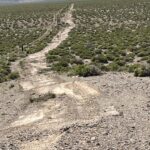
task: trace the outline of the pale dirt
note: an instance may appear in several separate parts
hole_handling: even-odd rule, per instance
[[[150,82],[149,78],[136,78],[131,75],[123,73],[108,73],[101,76],[85,78],[81,78],[77,77],[73,78],[55,74],[51,72],[39,73],[42,69],[47,68],[45,60],[45,55],[49,50],[53,50],[63,42],[68,37],[68,33],[75,27],[72,16],[74,5],[71,5],[70,9],[65,15],[63,19],[65,23],[69,24],[57,34],[49,45],[43,50],[35,54],[28,56],[25,60],[25,68],[23,69],[19,66],[17,61],[11,68],[16,69],[21,73],[21,78],[17,81],[8,82],[0,85],[0,95],[1,99],[0,104],[0,111],[1,115],[0,120],[0,149],[5,150],[56,150],[86,150],[139,150],[150,150],[150,123],[149,119],[150,109]],[[53,92],[58,96],[54,99],[51,99],[45,102],[31,103],[29,100],[31,95],[42,95],[49,92]],[[16,85],[12,88],[9,88],[11,84]]]

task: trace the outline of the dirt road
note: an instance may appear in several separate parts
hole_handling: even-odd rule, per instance
[[[21,130],[29,130],[33,128],[40,128],[36,131],[41,132],[45,130],[54,130],[56,133],[49,137],[48,145],[52,145],[49,143],[54,143],[54,139],[60,137],[62,134],[55,134],[64,126],[72,124],[76,122],[81,119],[89,120],[89,116],[83,108],[85,102],[91,97],[95,97],[99,96],[98,90],[84,82],[78,81],[78,79],[67,78],[63,78],[62,76],[55,75],[51,73],[38,73],[43,69],[47,69],[45,55],[48,51],[52,50],[59,46],[63,41],[67,39],[69,33],[75,26],[72,16],[72,12],[75,4],[72,4],[62,20],[69,25],[68,26],[60,30],[58,34],[54,37],[51,43],[41,51],[37,53],[28,56],[24,61],[24,66],[22,69],[19,65],[19,63],[14,64],[13,68],[17,68],[22,78],[18,81],[23,93],[27,93],[25,94],[29,99],[31,94],[42,95],[47,93],[52,92],[56,94],[58,100],[52,101],[43,102],[40,107],[36,106],[40,104],[33,104],[32,108],[31,105],[27,106],[21,114],[20,116],[18,112],[18,118],[15,118],[15,121],[10,124],[10,125],[3,128],[4,132],[10,131],[16,132],[16,127],[19,131]],[[22,143],[26,145],[24,149],[33,149],[28,147],[28,144]],[[42,149],[42,144],[38,143],[38,149]],[[29,146],[36,145],[33,143],[29,143]],[[64,96],[64,101],[60,101]],[[92,120],[95,116],[92,116]],[[21,148],[22,150],[22,145]]]
[[[50,44],[46,48],[39,52],[28,56],[24,61],[24,68],[21,68],[17,62],[13,68],[17,68],[21,75],[21,78],[17,81],[8,82],[0,85],[0,98],[1,96],[0,107],[1,116],[0,125],[0,149],[9,150],[9,149],[18,150],[54,150],[71,149],[75,150],[80,149],[98,150],[111,149],[119,150],[126,149],[150,149],[149,145],[150,128],[149,123],[150,101],[150,82],[149,78],[136,78],[131,75],[122,73],[108,73],[98,77],[82,78],[77,77],[72,78],[61,75],[54,74],[51,72],[39,72],[43,69],[47,69],[45,55],[48,51],[54,49],[67,39],[69,33],[75,26],[73,20],[72,13],[74,10],[74,5],[72,4],[62,20],[66,23],[68,23],[68,26],[64,28],[55,36]],[[33,95],[43,95],[50,92],[56,93],[57,97],[44,102],[31,103],[29,99]]]

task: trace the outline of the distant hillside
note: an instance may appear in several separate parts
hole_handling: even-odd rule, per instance
[[[0,3],[17,3],[28,2],[39,1],[41,0],[0,0]]]
[[[49,1],[64,1],[62,0],[0,0],[0,3],[21,3],[32,2],[36,2]]]

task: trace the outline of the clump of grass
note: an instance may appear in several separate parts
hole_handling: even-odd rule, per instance
[[[20,67],[23,69],[25,67],[25,63],[22,59],[19,63]]]
[[[9,79],[14,80],[20,77],[18,72],[17,71],[15,72],[10,73],[9,78]]]
[[[30,101],[31,103],[36,102],[38,102],[47,101],[47,100],[56,98],[56,95],[53,93],[49,93],[42,95],[40,95],[36,96],[38,95],[34,95],[30,97]]]

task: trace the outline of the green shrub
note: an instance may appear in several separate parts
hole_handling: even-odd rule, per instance
[[[137,68],[134,73],[134,76],[139,77],[150,77],[150,67],[148,68],[142,67],[144,68]]]
[[[82,65],[77,65],[79,66],[74,66],[76,67],[72,68],[71,73],[71,75],[76,75],[86,77],[91,76],[95,76],[100,74],[100,72],[96,67],[92,66]]]
[[[19,63],[20,67],[23,69],[25,66],[25,61],[23,60],[22,59]]]
[[[130,73],[135,72],[136,69],[141,68],[143,67],[139,64],[132,64],[134,65],[129,65],[128,68],[128,72]]]
[[[119,66],[123,66],[127,63],[123,60],[117,60],[116,62]]]
[[[35,102],[48,101],[46,100],[50,99],[56,98],[56,95],[53,93],[46,93],[48,94],[40,95],[33,95],[30,97],[30,101],[31,103]]]
[[[76,58],[75,59],[71,59],[70,62],[72,64],[82,65],[83,63],[82,59]]]
[[[19,73],[17,72],[13,72],[9,74],[9,79],[14,80],[18,78],[19,78]]]
[[[61,61],[52,65],[51,69],[58,72],[64,72],[68,71],[69,65],[66,61]]]
[[[99,56],[95,56],[92,61],[97,62],[103,63],[107,63],[108,61],[107,62],[107,57],[103,55],[97,55]]]
[[[16,61],[17,57],[16,54],[12,53],[11,55],[10,53],[9,61],[13,62]]]
[[[106,54],[107,60],[112,61],[116,58],[113,56],[114,55],[108,54],[107,55]]]
[[[107,66],[110,71],[118,71],[119,67],[120,66],[116,63],[115,62],[111,63]]]
[[[147,52],[145,52],[141,50],[141,52],[137,54],[138,57],[142,57],[147,56]]]
[[[49,63],[51,63],[58,60],[58,56],[56,55],[50,55],[50,54],[46,56],[48,64]]]
[[[100,68],[102,71],[109,71],[109,67],[104,65],[101,65]]]

